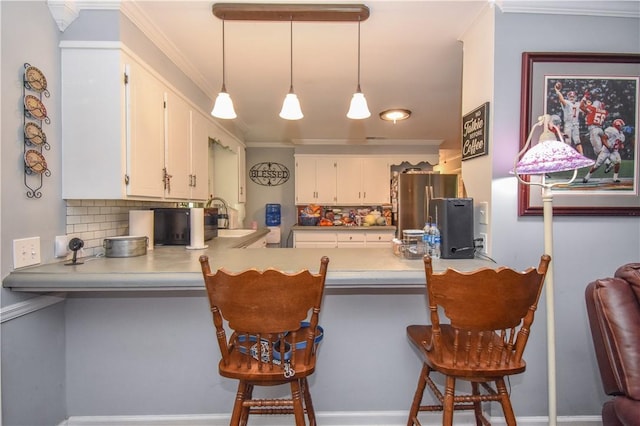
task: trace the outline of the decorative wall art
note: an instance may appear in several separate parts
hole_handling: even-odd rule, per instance
[[[52,176],[42,151],[50,149],[46,134],[43,130],[43,124],[50,124],[50,119],[47,114],[47,109],[43,102],[43,97],[48,98],[50,94],[47,88],[47,81],[43,73],[37,68],[25,62],[23,78],[23,105],[24,109],[23,120],[23,132],[24,152],[23,156],[24,166],[24,182],[27,189],[26,194],[28,198],[39,198],[43,195],[40,190],[43,185],[43,176]]]
[[[250,179],[255,183],[262,186],[276,186],[281,185],[288,181],[290,173],[287,167],[279,163],[271,162],[262,162],[254,165],[250,168],[249,175]]]
[[[640,215],[640,162],[637,141],[638,136],[640,73],[640,54],[560,53],[538,53],[524,52],[522,58],[522,84],[521,103],[520,148],[524,146],[530,130],[542,114],[549,114],[561,133],[557,138],[572,146],[579,152],[596,162],[594,166],[580,169],[576,178],[571,184],[554,186],[554,215],[609,215],[632,216]],[[542,197],[538,187],[519,184],[519,215],[542,215]],[[557,180],[569,180],[573,172],[559,172],[545,177],[547,183]],[[530,175],[531,180],[541,178]]]
[[[488,140],[489,118],[489,103],[487,102],[467,114],[463,116],[462,125],[462,161],[488,154]]]

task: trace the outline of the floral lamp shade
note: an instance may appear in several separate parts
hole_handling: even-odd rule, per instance
[[[593,165],[594,161],[582,155],[566,143],[555,140],[546,140],[537,144],[532,148],[527,151],[517,164],[515,170],[517,174],[525,175],[542,174],[572,170]]]

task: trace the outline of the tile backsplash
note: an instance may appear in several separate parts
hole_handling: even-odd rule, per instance
[[[69,238],[78,237],[84,241],[84,248],[77,254],[81,257],[90,257],[103,254],[103,238],[128,235],[129,225],[129,210],[139,210],[157,207],[175,207],[177,203],[117,200],[66,200],[66,234]]]

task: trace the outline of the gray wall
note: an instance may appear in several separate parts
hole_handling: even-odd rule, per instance
[[[58,49],[59,31],[44,1],[31,2],[1,1],[1,99],[0,158],[1,166],[0,193],[2,210],[0,223],[1,249],[0,275],[3,279],[12,269],[12,240],[19,238],[41,236],[42,262],[53,261],[53,243],[55,235],[65,235],[65,204],[61,197],[61,152],[62,146],[60,124],[60,58]],[[27,426],[56,424],[66,418],[64,304],[60,303],[34,313],[3,322],[1,326],[2,344],[0,352],[2,379],[2,424],[9,426]],[[52,123],[42,126],[52,149],[43,152],[52,175],[44,178],[41,199],[28,199],[24,184],[22,83],[25,62],[37,67],[46,75],[50,97],[43,100]],[[0,289],[1,307],[18,303],[34,296]]]
[[[45,2],[24,2],[2,1],[0,5],[2,9],[2,76],[1,97],[2,119],[0,156],[2,167],[0,183],[2,202],[1,232],[2,256],[0,267],[1,276],[5,277],[13,268],[12,259],[12,240],[19,238],[41,236],[42,262],[53,260],[53,243],[55,235],[65,234],[65,204],[61,197],[61,152],[62,146],[60,124],[60,56],[57,48],[59,31]],[[38,199],[29,199],[26,195],[27,189],[24,184],[23,101],[22,81],[25,62],[37,67],[46,75],[50,97],[42,99],[52,123],[42,125],[51,149],[43,152],[52,176],[45,177],[41,191],[42,197]],[[2,306],[9,304],[21,298],[12,293],[2,290]],[[30,35],[25,35],[25,28],[30,28]],[[29,179],[30,184],[35,184],[36,179]]]
[[[248,175],[246,180],[247,192],[246,216],[244,221],[245,227],[250,227],[252,221],[256,221],[259,227],[265,227],[265,207],[267,203],[281,203],[281,242],[279,247],[291,247],[290,228],[296,224],[297,219],[295,207],[295,173],[294,150],[290,148],[255,148],[249,147],[246,151],[247,174],[254,165],[264,162],[273,162],[282,164],[289,170],[290,174],[289,180],[282,185],[274,186],[263,186],[253,182]]]

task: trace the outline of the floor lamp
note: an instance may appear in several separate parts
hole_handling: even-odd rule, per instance
[[[593,165],[594,161],[583,156],[566,143],[559,141],[563,136],[558,127],[553,124],[549,115],[542,115],[532,128],[524,146],[516,158],[514,171],[518,179],[522,184],[540,186],[542,191],[544,231],[544,252],[552,257],[548,268],[546,278],[547,347],[548,373],[548,392],[549,426],[555,426],[557,417],[556,408],[556,363],[555,326],[553,252],[553,198],[552,187],[560,185],[567,185],[575,180],[579,168]],[[573,170],[573,175],[571,180],[547,182],[547,174]],[[520,175],[540,175],[540,182],[525,180]],[[530,148],[534,133],[539,134],[538,143]]]

